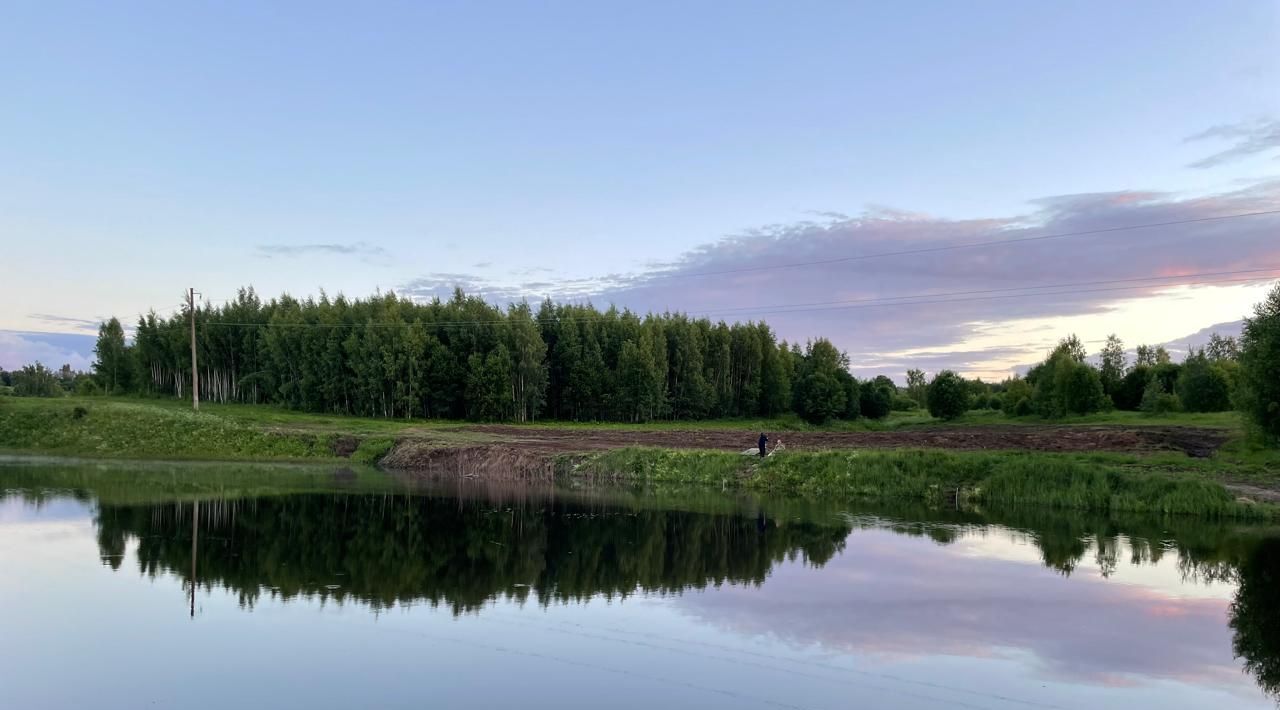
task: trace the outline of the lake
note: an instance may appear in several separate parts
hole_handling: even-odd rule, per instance
[[[1273,708],[1280,683],[1280,531],[1272,527],[1189,519],[1091,516],[1057,511],[983,511],[764,498],[702,489],[579,488],[499,485],[467,479],[435,483],[363,469],[197,464],[111,464],[8,458],[0,461],[0,701],[5,708],[422,708],[426,707],[685,708]]]

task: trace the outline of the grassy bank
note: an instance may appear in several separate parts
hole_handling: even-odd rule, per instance
[[[1280,518],[1280,506],[1239,500],[1218,479],[1223,472],[1213,465],[1181,466],[1182,461],[1167,456],[1143,457],[1108,454],[1079,455],[1026,452],[966,452],[898,450],[837,451],[790,453],[761,460],[733,453],[633,448],[595,454],[577,464],[577,474],[640,481],[697,483],[813,496],[943,504],[954,502],[1002,507],[1031,506],[1106,512],[1115,511],[1251,519]]]
[[[1237,497],[1280,500],[1280,451],[1251,449],[1238,437],[1209,458],[1195,459],[1179,454],[1066,454],[1020,451],[796,450],[763,461],[731,452],[631,448],[594,454],[565,456],[563,470],[587,477],[617,478],[648,483],[696,483],[754,491],[936,503],[960,499],[979,505],[1059,507],[1084,510],[1198,514],[1225,517],[1270,517],[1275,507],[1237,501]],[[298,413],[267,406],[206,405],[198,415],[177,401],[100,398],[27,399],[0,396],[0,451],[103,458],[235,461],[339,461],[373,465],[401,439],[426,450],[495,444],[536,457],[552,455],[522,448],[519,432],[498,435],[457,430],[459,422],[382,420]],[[1155,421],[1129,413],[1113,413],[1078,422],[1082,424],[1171,424],[1231,426],[1234,415],[1176,415]],[[684,422],[662,425],[599,425],[539,424],[551,427],[649,429],[744,428],[744,421],[730,422]],[[976,415],[955,425],[1011,422],[998,414]],[[747,430],[785,431],[788,420],[746,424]],[[926,425],[915,415],[881,423],[888,428]]]
[[[307,460],[336,458],[335,448],[340,436],[336,433],[275,430],[211,413],[196,414],[188,410],[155,406],[147,402],[101,401],[74,399],[37,399],[5,398],[0,404],[0,449],[21,452],[112,458],[154,458],[232,460]]]

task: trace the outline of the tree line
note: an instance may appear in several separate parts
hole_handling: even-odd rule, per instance
[[[1007,415],[1055,417],[1087,414],[1115,409],[1159,414],[1179,411],[1214,412],[1239,409],[1256,431],[1273,441],[1280,440],[1280,285],[1276,285],[1245,321],[1240,339],[1212,334],[1206,346],[1190,349],[1182,363],[1175,363],[1162,346],[1139,345],[1131,363],[1121,338],[1110,334],[1093,365],[1081,341],[1074,334],[1060,341],[1043,362],[1032,367],[1025,376],[1014,377],[992,386],[966,380],[948,371],[939,374],[927,386],[920,371],[908,372],[908,383],[936,417],[953,418],[972,408],[1002,409]]]
[[[1070,335],[1025,375],[990,384],[943,370],[931,379],[920,369],[907,370],[905,388],[883,375],[860,382],[849,373],[849,358],[823,337],[801,345],[777,340],[766,323],[717,323],[677,313],[639,316],[627,310],[543,302],[536,311],[522,302],[504,310],[457,291],[451,299],[421,304],[389,294],[368,299],[327,298],[299,300],[286,296],[263,303],[250,287],[224,306],[202,305],[195,312],[201,398],[222,402],[273,403],[299,410],[382,417],[432,417],[506,421],[549,419],[631,421],[796,415],[812,423],[888,416],[891,411],[927,408],[933,416],[950,419],[974,409],[1001,410],[1010,416],[1062,417],[1116,409],[1149,412],[1242,410],[1254,428],[1273,440],[1280,440],[1280,284],[1246,320],[1241,339],[1213,335],[1207,345],[1175,364],[1164,347],[1139,345],[1130,363],[1122,340],[1110,335],[1093,365],[1079,339]],[[57,373],[38,363],[0,376],[0,392],[32,396],[100,393],[187,397],[191,375],[189,325],[185,313],[162,318],[153,312],[139,319],[132,343],[116,317],[100,326],[92,377],[65,366]]]
[[[888,416],[897,390],[887,376],[859,383],[849,372],[849,358],[825,338],[804,345],[778,341],[767,323],[720,323],[676,313],[639,315],[627,310],[543,301],[536,310],[523,302],[502,309],[457,290],[451,299],[419,303],[389,294],[366,299],[282,297],[265,302],[249,287],[225,305],[202,304],[195,312],[198,379],[202,399],[220,402],[274,403],[298,410],[392,418],[429,417],[525,422],[540,419],[643,422],[652,420],[776,416],[795,413],[810,421]],[[96,348],[95,378],[104,392],[190,397],[191,365],[189,315],[180,313],[164,318],[152,312],[139,319],[132,343],[115,317],[101,326]]]

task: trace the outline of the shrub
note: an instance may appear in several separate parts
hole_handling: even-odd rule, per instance
[[[1211,412],[1224,411],[1230,408],[1229,383],[1225,372],[1201,352],[1191,355],[1185,362],[1177,381],[1176,392],[1182,405],[1188,412]]]
[[[1159,378],[1153,377],[1145,389],[1141,404],[1141,411],[1148,414],[1165,414],[1181,410],[1181,404],[1177,396],[1165,391]]]
[[[1013,416],[1023,417],[1024,416],[1029,416],[1035,412],[1030,397],[1021,397],[1012,409]]]
[[[903,395],[895,395],[890,406],[892,411],[913,411],[919,409],[919,404],[916,400],[909,396]]]
[[[928,387],[927,394],[928,409],[931,415],[943,419],[953,419],[963,414],[968,409],[969,401],[969,392],[964,380],[957,374],[949,370],[945,370],[933,378]]]
[[[864,417],[877,420],[887,417],[891,410],[894,392],[890,387],[871,380],[862,383],[859,389],[860,414]]]
[[[1008,380],[1004,383],[1005,390],[1003,398],[1004,412],[1010,416],[1023,416],[1030,413],[1031,399],[1033,392],[1031,385],[1024,379],[1020,377],[1015,377]],[[1015,411],[1018,406],[1025,401],[1028,411],[1022,414]]]
[[[1136,411],[1140,408],[1145,388],[1152,375],[1151,367],[1147,365],[1135,365],[1121,380],[1117,389],[1112,395],[1114,404],[1117,409],[1129,411]]]
[[[73,388],[76,395],[81,396],[97,396],[103,394],[102,389],[92,377],[85,375],[80,375],[75,380]]]
[[[1238,405],[1253,427],[1271,441],[1280,441],[1280,284],[1277,284],[1263,301],[1255,307],[1254,317],[1246,318],[1241,339]]]

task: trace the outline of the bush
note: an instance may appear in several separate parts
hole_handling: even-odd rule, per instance
[[[1012,415],[1020,417],[1029,416],[1035,412],[1030,397],[1021,397],[1016,403],[1014,407],[1012,407]]]
[[[1159,378],[1152,377],[1145,389],[1141,404],[1141,411],[1148,414],[1165,414],[1181,410],[1181,404],[1177,396],[1165,391]]]
[[[1004,397],[1000,394],[992,394],[987,400],[986,404],[988,409],[998,411],[1003,409]]]
[[[1122,410],[1131,411],[1136,411],[1140,409],[1143,396],[1146,386],[1152,375],[1151,367],[1146,365],[1135,365],[1121,380],[1118,387],[1112,396],[1115,407]]]
[[[1003,408],[1007,416],[1023,416],[1030,413],[1030,402],[1033,392],[1030,384],[1024,379],[1020,377],[1014,377],[1004,382]],[[1016,409],[1022,402],[1026,402],[1027,411],[1023,414],[1019,414]]]
[[[1213,412],[1224,411],[1231,408],[1228,379],[1222,368],[1212,362],[1201,352],[1190,356],[1184,364],[1177,381],[1176,392],[1182,405],[1188,412]]]
[[[931,415],[938,418],[950,420],[960,416],[968,409],[969,401],[969,391],[964,379],[950,370],[945,370],[933,378],[928,387],[927,394],[928,409]]]
[[[1062,351],[1056,351],[1046,361],[1035,367],[1028,374],[1028,380],[1034,382],[1032,403],[1037,413],[1047,417],[1059,417],[1071,414],[1086,414],[1105,410],[1110,406],[1103,389],[1101,379],[1097,370]]]
[[[103,394],[102,388],[98,384],[93,378],[86,375],[80,375],[75,380],[73,388],[76,395],[81,396],[97,396]]]
[[[1238,405],[1249,421],[1263,436],[1273,441],[1280,441],[1280,283],[1269,292],[1266,299],[1255,307],[1254,317],[1246,319],[1241,339]]]
[[[918,409],[920,405],[916,400],[909,396],[903,395],[895,395],[890,406],[892,411],[914,411]]]
[[[888,416],[892,407],[894,392],[891,388],[875,381],[867,381],[862,383],[859,389],[860,414],[864,417],[875,420],[882,419]]]

